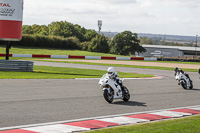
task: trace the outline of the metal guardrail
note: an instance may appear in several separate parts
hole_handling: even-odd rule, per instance
[[[0,60],[0,71],[19,71],[28,72],[33,71],[33,67],[34,63],[31,61],[23,61],[7,60]]]

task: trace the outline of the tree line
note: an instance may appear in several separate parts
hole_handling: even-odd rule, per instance
[[[135,53],[136,52],[141,53],[147,51],[141,46],[140,45],[140,41],[136,33],[132,33],[131,31],[125,31],[116,35],[113,39],[99,34],[94,30],[84,28],[79,25],[70,23],[66,21],[62,21],[58,22],[52,22],[51,24],[47,25],[23,25],[22,31],[23,35],[22,40],[17,43],[16,41],[15,45],[25,46],[38,47],[52,48],[71,49],[79,49],[94,52],[98,52],[115,54],[124,55],[134,55]]]

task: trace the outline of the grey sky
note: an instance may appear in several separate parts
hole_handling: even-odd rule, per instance
[[[41,25],[43,24],[47,25],[54,21],[65,21],[65,20],[74,24],[78,24],[88,29],[93,29],[97,30],[97,21],[102,19],[103,23],[102,31],[122,32],[126,30],[130,30],[136,33],[149,33],[160,34],[183,35],[189,35],[191,36],[200,35],[200,0],[172,0],[174,1],[166,0],[55,0],[25,0],[24,7],[24,24],[28,25],[37,24]]]

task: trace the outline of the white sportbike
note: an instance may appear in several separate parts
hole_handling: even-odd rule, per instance
[[[105,99],[108,103],[112,103],[113,101],[113,99],[121,99],[125,101],[128,101],[130,98],[129,90],[124,86],[122,84],[122,87],[118,84],[112,79],[111,80],[107,74],[105,74],[105,76],[104,74],[100,80],[99,79],[99,84],[101,88],[103,91],[103,95]]]
[[[191,78],[189,78],[183,73],[179,71],[179,72],[176,73],[175,78],[177,80],[179,84],[180,85],[185,89],[193,89],[193,84],[191,80],[189,79]]]

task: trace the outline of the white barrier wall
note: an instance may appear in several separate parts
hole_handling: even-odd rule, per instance
[[[68,59],[70,57],[67,55],[51,55],[51,58],[59,58]]]
[[[85,56],[85,59],[99,59],[100,61],[101,57],[102,56]]]
[[[116,60],[131,60],[131,57],[116,57]]]
[[[12,57],[23,57],[32,58],[32,54],[13,54]]]
[[[144,58],[145,61],[157,61],[157,58]]]

